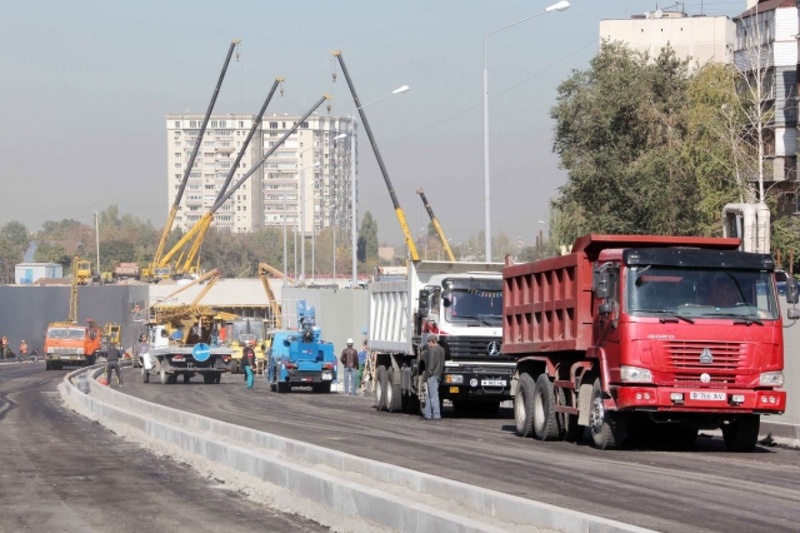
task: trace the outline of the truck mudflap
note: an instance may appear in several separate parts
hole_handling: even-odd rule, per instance
[[[483,399],[491,401],[503,401],[511,399],[511,384],[515,365],[512,363],[507,366],[501,366],[483,367],[479,365],[464,365],[456,366],[446,365],[444,375],[440,387],[440,394],[442,398],[453,399],[467,399],[479,401]]]
[[[682,387],[611,386],[616,400],[616,410],[661,411],[736,413],[782,414],[786,407],[786,392],[781,390],[717,389]]]

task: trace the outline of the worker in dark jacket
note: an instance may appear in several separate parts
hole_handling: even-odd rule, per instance
[[[355,396],[355,377],[358,366],[358,352],[354,349],[353,344],[354,342],[352,338],[347,338],[347,347],[341,352],[340,361],[344,368],[344,373],[345,395]]]
[[[423,415],[426,420],[436,420],[441,419],[439,392],[439,385],[443,376],[445,357],[445,352],[443,347],[439,344],[437,335],[432,334],[428,336],[428,349],[423,352],[423,358],[427,374],[427,398],[423,410]]]
[[[120,350],[112,343],[108,343],[106,346],[105,351],[107,363],[106,374],[106,380],[109,386],[111,385],[111,379],[112,369],[115,373],[120,387],[123,387],[123,380],[121,375],[119,362],[121,358]]]
[[[242,353],[242,363],[244,371],[246,375],[247,389],[254,389],[254,375],[255,361],[254,340],[247,340]]]

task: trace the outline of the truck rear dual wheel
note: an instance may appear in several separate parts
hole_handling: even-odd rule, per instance
[[[560,436],[560,431],[555,410],[555,397],[553,384],[545,373],[538,375],[535,385],[533,404],[532,423],[532,427],[533,433],[536,439],[545,441],[558,439]]]
[[[279,381],[277,384],[277,392],[280,393],[286,393],[290,392],[291,388],[289,382]]]
[[[517,435],[526,438],[533,435],[533,418],[535,390],[535,382],[533,378],[530,374],[525,373],[520,376],[519,384],[515,396],[514,403],[515,427]]]
[[[376,401],[376,408],[379,412],[386,410],[386,390],[388,386],[388,380],[387,369],[383,366],[378,366],[376,373],[375,395]]]
[[[385,372],[387,385],[386,388],[386,408],[388,412],[402,412],[402,393],[400,381],[394,379],[394,371]]]

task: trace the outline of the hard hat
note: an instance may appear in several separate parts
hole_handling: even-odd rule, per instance
[[[348,338],[347,341],[347,345],[353,345],[354,342],[352,338]]]

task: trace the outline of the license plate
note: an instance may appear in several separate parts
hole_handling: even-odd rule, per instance
[[[332,373],[328,372],[323,372],[321,378],[324,381],[328,381],[332,380]]]
[[[499,380],[495,379],[493,380],[482,380],[481,382],[481,386],[488,387],[505,387],[508,383],[504,380]]]
[[[726,394],[722,392],[713,392],[695,391],[691,391],[690,394],[690,400],[711,401],[726,401]]]

